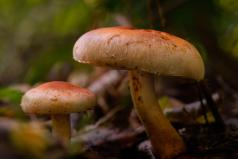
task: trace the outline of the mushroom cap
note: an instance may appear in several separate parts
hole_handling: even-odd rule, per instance
[[[52,82],[48,82],[40,85],[26,92],[24,96],[22,97],[21,106],[24,112],[28,113],[37,114],[66,114],[74,112],[81,112],[86,110],[92,107],[96,104],[96,98],[94,94],[88,90],[68,83],[66,82],[58,81],[54,81]]]
[[[178,37],[168,34],[168,33],[152,30],[135,29],[126,27],[110,27],[106,28],[102,28],[90,31],[81,36],[74,45],[73,54],[75,60],[84,63],[93,64],[99,66],[103,66],[116,67],[116,68],[132,70],[134,69],[156,74],[167,76],[177,76],[194,79],[199,81],[204,78],[204,63],[197,49],[190,43]]]

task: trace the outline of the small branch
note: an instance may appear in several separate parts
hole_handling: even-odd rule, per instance
[[[111,129],[99,127],[96,129],[92,129],[91,131],[87,132],[85,132],[79,135],[72,138],[72,143],[80,143],[84,144],[83,150],[81,151],[86,151],[92,148],[93,147],[104,147],[106,144],[108,147],[112,147],[112,145],[117,146],[118,151],[119,151],[126,146],[132,145],[138,142],[141,139],[137,136],[144,133],[144,127],[140,127],[136,129],[126,129],[122,131],[119,131],[115,129]]]
[[[199,86],[201,90],[204,95],[205,98],[207,102],[207,105],[211,111],[215,119],[215,121],[217,125],[218,126],[223,130],[225,129],[225,125],[223,120],[219,112],[218,111],[218,107],[217,109],[216,105],[213,100],[211,96],[211,94],[208,89],[206,85],[205,81],[201,81],[203,82],[199,83]]]
[[[94,125],[90,125],[86,127],[84,131],[90,131],[97,128],[108,121],[109,120],[118,112],[124,108],[122,106],[118,106],[116,107],[115,107],[109,112],[104,116],[97,121]]]
[[[195,118],[203,114],[203,111],[200,100],[195,102],[191,103],[184,106],[185,107],[175,108],[167,108],[164,110],[164,114],[171,120],[182,121],[180,122],[190,123],[192,119],[193,122]],[[218,94],[213,94],[212,96],[213,100],[217,102],[220,98]],[[205,106],[207,103],[205,99],[203,99],[202,102],[203,102]]]

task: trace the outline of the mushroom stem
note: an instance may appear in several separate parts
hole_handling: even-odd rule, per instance
[[[129,71],[130,88],[134,105],[138,115],[140,119],[143,123],[150,139],[153,147],[154,153],[162,159],[171,159],[176,156],[184,152],[186,148],[183,140],[165,117],[163,114],[156,97],[154,87],[154,80],[153,75],[145,72],[137,71]]]
[[[52,127],[53,135],[57,138],[61,140],[64,145],[68,145],[71,134],[70,121],[69,122],[70,116],[69,114],[54,114],[56,115],[52,115]]]

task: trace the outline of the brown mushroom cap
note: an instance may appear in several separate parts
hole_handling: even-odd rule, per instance
[[[203,79],[204,75],[204,64],[199,53],[193,45],[186,41],[180,38],[167,33],[153,30],[149,30],[135,29],[123,27],[111,27],[107,28],[103,28],[90,31],[81,36],[76,43],[74,47],[73,54],[75,60],[84,63],[95,64],[93,65],[114,67],[131,70],[135,69],[151,73],[168,76],[179,76],[199,80]]]
[[[94,106],[96,102],[96,98],[94,94],[88,90],[86,89],[75,86],[66,82],[56,81],[52,82],[49,82],[38,86],[30,90],[24,95],[22,99],[21,106],[24,112],[28,113],[41,114],[66,114],[74,112],[81,112]]]

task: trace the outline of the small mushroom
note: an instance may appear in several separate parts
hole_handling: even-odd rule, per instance
[[[26,92],[22,98],[21,105],[22,108],[25,113],[34,114],[47,114],[51,115],[52,121],[52,127],[53,135],[60,139],[66,146],[69,142],[71,134],[70,120],[70,113],[77,112],[82,112],[94,106],[96,102],[96,98],[94,94],[88,90],[65,82],[59,81],[54,81],[52,82],[45,83],[34,88]]]
[[[199,53],[193,45],[182,39],[164,32],[152,30],[135,29],[126,27],[112,27],[108,28],[103,28],[90,31],[81,36],[76,43],[73,50],[73,55],[75,60],[82,63],[86,63],[98,66],[107,66],[120,69],[125,69],[129,70],[129,80],[131,93],[134,105],[138,115],[143,123],[150,138],[155,154],[162,159],[170,159],[184,152],[186,148],[183,140],[163,114],[158,104],[154,89],[154,74],[166,76],[176,76],[193,79],[199,81],[204,78],[204,63]]]

